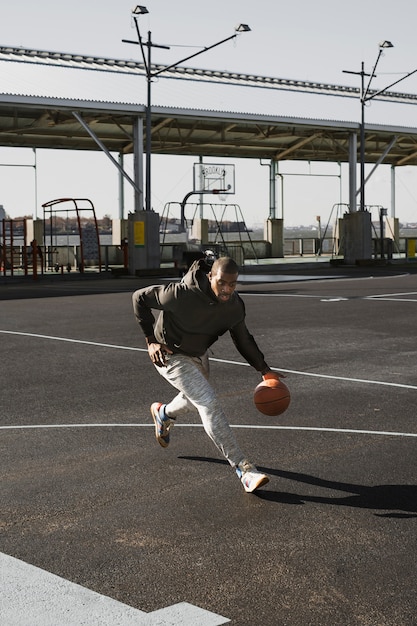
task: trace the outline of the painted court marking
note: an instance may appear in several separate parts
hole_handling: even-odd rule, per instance
[[[147,613],[65,579],[8,555],[0,552],[0,568],[2,572],[7,572],[7,576],[2,576],[1,623],[10,626],[25,626],[29,624],[47,626],[181,626],[219,626],[230,622],[229,619],[186,602],[183,602]]]
[[[333,302],[348,301],[351,299],[358,299],[356,296],[352,298],[341,296],[327,297],[322,295],[308,294],[297,294],[275,293],[271,294],[267,293],[246,293],[244,292],[239,295],[246,297],[256,296],[269,297],[305,298],[312,298],[319,299],[324,302]],[[372,300],[407,302],[417,302],[417,297],[417,292],[405,292],[401,293],[394,293],[364,296],[359,299]],[[332,282],[340,282],[342,279],[344,283],[351,281],[374,281],[384,277],[371,276],[359,278],[349,278],[341,276],[339,277],[332,277]],[[400,278],[409,274],[399,274],[392,277],[393,278]],[[321,277],[317,282],[328,283],[328,278],[323,280]],[[288,282],[286,281],[274,280],[269,282]],[[416,296],[416,297],[404,297],[402,298],[398,296]],[[264,281],[257,281],[258,284]]]
[[[6,330],[0,329],[0,333],[19,336],[23,336],[65,342],[84,345],[131,351],[142,352],[147,353],[147,348],[142,348],[82,340],[62,337],[45,335],[41,334]],[[417,390],[417,385],[414,385],[366,379],[355,378],[308,372],[273,367],[272,370],[276,370],[282,372],[300,375],[351,382],[387,386]],[[249,363],[224,359],[210,358],[211,361],[227,364],[250,367]]]
[[[345,429],[286,426],[278,426],[264,425],[260,426],[252,425],[234,425],[233,428],[261,429],[280,430],[291,430],[346,433],[409,437],[417,437],[417,434],[385,431],[372,431]],[[36,338],[109,348],[143,352],[147,352],[146,348],[141,348],[102,343],[83,340],[14,331],[0,330],[0,333],[22,336],[27,336]],[[399,383],[353,378],[291,370],[279,368],[271,368],[278,369],[282,372],[315,377],[341,380],[350,382],[388,386],[417,390],[417,386]],[[97,427],[143,427],[154,426],[150,424],[62,424],[60,425],[42,425],[0,426],[0,430],[27,429],[40,428],[83,428],[88,427],[92,428]],[[211,358],[212,361],[229,364],[250,367],[248,363],[230,360]],[[202,424],[178,424],[177,427],[202,427]]]
[[[403,293],[381,294],[379,295],[367,296],[366,299],[373,300],[394,301],[393,302],[397,301],[406,302],[404,301],[413,302],[417,302],[417,296],[417,292],[405,292]],[[416,296],[415,298],[407,297],[408,298],[398,296]]]
[[[324,302],[331,302],[348,301],[352,299],[356,300],[360,299],[365,300],[381,301],[404,302],[417,302],[417,292],[403,292],[405,293],[383,294],[379,294],[364,296],[358,298],[357,296],[349,297],[340,296],[326,297],[322,295],[308,294],[297,294],[275,293],[245,293],[239,294],[243,297],[253,297],[286,298],[306,298],[319,299]],[[414,297],[399,297],[401,296],[416,296]]]
[[[357,434],[383,436],[406,437],[417,438],[417,433],[410,433],[390,431],[384,431],[322,427],[287,426],[277,425],[253,425],[249,424],[243,425],[239,425],[233,424],[230,428],[256,430],[279,430],[302,431]],[[154,424],[142,423],[71,423],[67,424],[38,424],[8,425],[0,426],[0,430],[23,430],[46,429],[69,429],[92,428],[154,428]],[[203,428],[202,423],[195,423],[193,424],[176,424],[174,428]]]

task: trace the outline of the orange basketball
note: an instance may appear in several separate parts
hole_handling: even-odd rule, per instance
[[[271,379],[267,379],[258,384],[254,392],[254,402],[257,409],[265,415],[272,416],[278,416],[285,412],[289,405],[291,398],[289,389],[282,380]]]

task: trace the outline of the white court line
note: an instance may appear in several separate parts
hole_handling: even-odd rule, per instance
[[[378,295],[366,296],[364,299],[379,301],[378,300],[384,301],[403,302],[417,302],[417,298],[409,298],[397,297],[400,296],[408,296],[417,295],[417,292],[405,292],[407,293],[389,294],[382,294]]]
[[[367,297],[372,298],[389,297],[402,296],[417,295],[417,291],[415,292],[409,292],[391,293],[383,294],[371,296],[367,296]]]
[[[12,626],[42,625],[47,626],[72,626],[76,625],[103,626],[193,626],[219,626],[230,622],[229,619],[186,602],[182,602],[148,613],[96,592],[6,554],[0,552],[0,568],[2,572],[2,597],[1,608],[2,624]]]
[[[356,429],[346,429],[323,427],[288,426],[272,425],[236,425],[231,425],[232,428],[240,429],[259,430],[280,430],[303,431],[358,434],[417,438],[417,433],[409,433],[390,431],[379,431]],[[38,429],[61,429],[94,428],[154,428],[154,424],[140,423],[79,423],[77,424],[56,424],[22,425],[16,425],[0,426],[0,430],[15,430]],[[175,429],[180,428],[204,428],[201,423],[195,424],[175,424]]]
[[[118,345],[95,342],[54,336],[32,333],[13,331],[4,330],[0,329],[0,333],[7,334],[32,337],[36,338],[47,339],[58,341],[81,344],[97,346],[102,347],[108,347],[118,349],[130,350],[137,351],[147,351],[145,349]]]
[[[271,369],[276,371],[299,375],[306,376],[330,379],[368,384],[372,384],[386,386],[390,386],[417,390],[417,385],[411,385],[399,383],[388,382],[365,379],[353,378],[338,376],[292,370],[282,368],[272,367]],[[247,363],[240,362],[223,359],[210,358],[210,361],[236,365],[251,366]]]
[[[244,292],[242,293],[238,292],[241,297],[281,297],[286,298],[284,297],[291,298],[313,298],[317,299],[323,297],[322,295],[300,294],[273,293],[248,293]]]
[[[402,298],[396,296],[415,295],[417,292],[408,292],[410,293],[396,294],[390,294],[372,295],[359,297],[329,296],[306,294],[296,294],[274,293],[241,293],[241,297],[254,297],[287,298],[307,298],[320,299],[323,301],[348,301],[352,299],[356,300],[360,299],[365,300],[409,302],[417,302],[417,298]]]
[[[346,377],[308,372],[272,367],[271,370],[299,375],[352,382],[366,384],[370,384],[417,390],[417,385],[413,385],[398,383]],[[53,336],[15,331],[4,330],[0,329],[0,333],[38,338],[94,346],[132,351],[147,352],[147,349],[120,345],[103,343]],[[231,360],[210,358],[211,361],[226,364],[236,365],[240,366],[251,367],[248,363]]]

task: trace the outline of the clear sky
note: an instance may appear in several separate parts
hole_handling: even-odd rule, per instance
[[[233,33],[234,26],[241,22],[248,23],[253,31],[239,37],[237,43],[230,43],[205,53],[188,63],[192,66],[278,77],[359,86],[359,77],[343,73],[344,70],[360,71],[361,60],[369,72],[376,59],[379,41],[388,39],[395,45],[381,57],[373,88],[383,88],[417,67],[417,48],[415,34],[417,19],[417,4],[415,0],[322,0],[257,0],[145,0],[150,15],[140,18],[144,33],[151,29],[154,42],[171,46],[170,51],[153,49],[153,62],[171,64],[197,49],[189,46],[208,46]],[[122,39],[136,39],[129,14],[135,3],[131,0],[73,0],[69,4],[53,0],[16,0],[0,3],[0,44],[140,60],[139,48],[122,43]],[[37,150],[37,187],[35,196],[34,156],[32,150],[0,149],[0,202],[11,216],[34,213],[36,196],[38,216],[42,216],[41,203],[59,197],[88,197],[94,202],[99,216],[106,214],[118,217],[118,173],[105,155]],[[335,203],[348,203],[347,167],[334,164],[298,164],[287,162],[279,167],[284,176],[284,217],[287,225],[312,224],[318,214],[326,222]],[[268,168],[261,166],[258,160],[236,160],[236,194],[230,198],[239,205],[248,224],[259,223],[268,217]],[[154,156],[152,206],[160,213],[166,202],[179,202],[192,187],[192,168],[195,158]],[[404,222],[417,222],[417,167],[397,168],[397,216]],[[390,167],[381,166],[367,185],[367,204],[390,206]],[[398,91],[417,94],[417,73],[394,88]],[[131,189],[126,187],[126,210],[133,210],[133,199]],[[304,117],[320,117],[320,111],[306,109]],[[329,176],[308,177],[312,172]],[[10,164],[23,164],[29,167],[11,167]]]

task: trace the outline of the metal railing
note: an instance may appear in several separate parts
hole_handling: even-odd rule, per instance
[[[78,265],[79,253],[76,246],[38,246],[35,254],[32,246],[13,245],[5,244],[0,239],[0,275],[4,276],[25,275],[35,275],[47,272],[64,273],[72,271],[76,272],[80,271]],[[333,257],[338,256],[336,241],[332,238],[300,238],[284,239],[284,257],[309,257],[314,256]],[[228,255],[235,259],[239,265],[244,265],[245,260],[255,260],[261,263],[263,258],[270,258],[268,254],[268,242],[262,241],[255,241],[246,246],[239,242],[229,241],[226,248],[209,244],[202,247],[213,249],[217,256]],[[400,259],[409,262],[417,262],[417,238],[400,237],[397,243],[389,239],[385,241],[381,252],[381,239],[373,239],[373,258]],[[101,256],[105,270],[115,267],[127,267],[126,251],[121,246],[109,245],[101,245]],[[181,266],[184,256],[184,252],[189,248],[184,244],[169,243],[161,246],[161,264],[166,265]],[[98,271],[98,261],[90,260],[87,267],[92,271]],[[256,257],[252,255],[252,245],[256,246]],[[194,250],[198,250],[200,246],[196,246]]]

